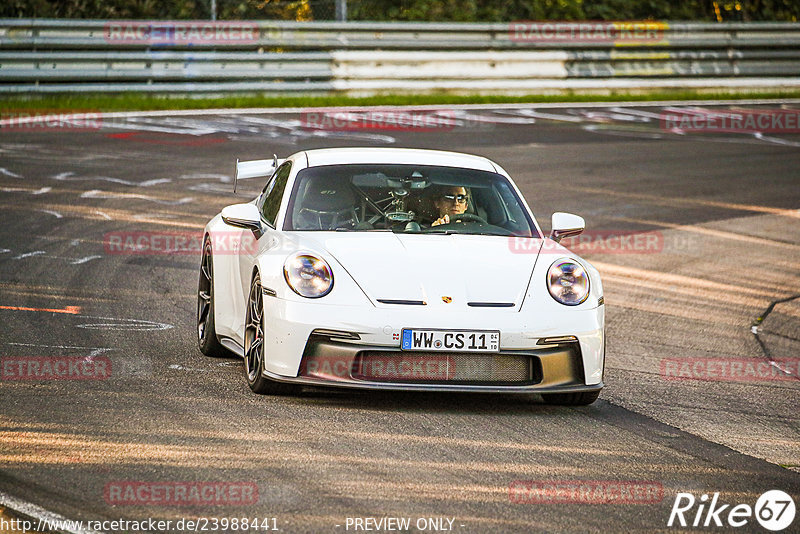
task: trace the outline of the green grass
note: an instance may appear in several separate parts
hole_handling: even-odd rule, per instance
[[[280,96],[234,95],[215,97],[158,96],[146,94],[130,94],[110,95],[98,94],[26,96],[3,97],[0,101],[0,113],[5,111],[71,110],[130,111],[229,108],[254,108],[379,106],[383,105],[480,104],[511,103],[595,102],[677,100],[729,100],[759,98],[781,99],[800,98],[800,90],[794,91],[747,93],[714,93],[691,91],[664,91],[640,93],[613,92],[606,94],[572,94],[509,96],[497,95],[456,95],[452,94],[400,95],[392,94],[363,97],[304,95]]]

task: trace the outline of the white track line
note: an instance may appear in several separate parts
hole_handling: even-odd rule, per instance
[[[15,178],[22,178],[22,176],[13,172],[8,170],[8,169],[0,167],[0,174],[7,176],[9,176]]]
[[[38,522],[39,526],[44,527],[48,527],[47,530],[56,530],[52,527],[59,524],[64,525],[69,522],[78,523],[58,514],[49,511],[34,504],[14,497],[0,491],[0,504],[14,512],[29,517]],[[57,531],[72,534],[103,534],[96,531],[88,530],[69,529],[65,527]]]

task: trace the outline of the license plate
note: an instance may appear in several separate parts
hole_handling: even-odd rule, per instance
[[[496,331],[448,330],[413,329],[402,329],[401,349],[412,351],[442,351],[475,352],[499,352],[500,333]]]

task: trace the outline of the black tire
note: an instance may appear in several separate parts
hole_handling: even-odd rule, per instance
[[[200,273],[200,279],[198,285],[197,314],[197,330],[199,350],[205,355],[213,357],[228,357],[233,354],[220,344],[215,331],[214,310],[213,274],[212,248],[210,240],[207,236],[204,242]]]
[[[581,406],[590,405],[598,399],[600,391],[596,391],[569,393],[564,393],[542,394],[542,398],[546,404],[570,406]]]
[[[245,321],[244,350],[244,370],[247,383],[251,390],[258,394],[285,395],[295,393],[300,389],[295,385],[273,381],[263,376],[264,363],[263,322],[263,295],[259,275],[257,272],[253,278],[249,295]]]

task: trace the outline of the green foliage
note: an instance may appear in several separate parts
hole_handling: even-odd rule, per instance
[[[501,22],[525,20],[615,20],[782,21],[797,21],[800,16],[800,0],[508,0],[502,3],[495,0],[348,0],[348,20],[399,21]],[[0,17],[75,18],[100,19],[210,19],[210,0],[5,0],[0,3]],[[335,12],[335,0],[216,0],[219,20],[332,20]]]
[[[582,0],[510,0],[502,3],[488,0],[361,0],[348,3],[350,18],[354,20],[366,20],[439,21],[462,22],[507,22],[515,20],[575,20],[583,18]]]
[[[732,92],[713,93],[684,90],[655,90],[642,92],[611,91],[606,94],[586,94],[566,93],[558,95],[530,95],[520,96],[498,95],[463,95],[441,94],[415,95],[390,94],[365,97],[352,97],[341,95],[318,96],[302,94],[298,95],[231,95],[220,97],[159,96],[135,93],[118,95],[96,94],[72,94],[4,97],[4,104],[10,109],[27,112],[62,110],[99,110],[104,112],[119,111],[239,108],[319,107],[328,106],[350,107],[355,106],[421,105],[442,104],[452,105],[463,104],[577,102],[652,101],[677,100],[726,100],[759,98],[766,99],[787,99],[800,97],[800,91]]]

